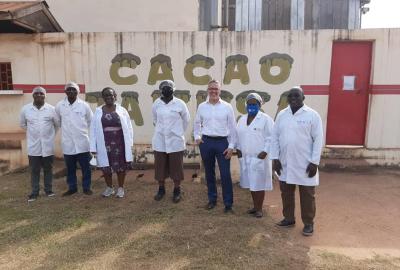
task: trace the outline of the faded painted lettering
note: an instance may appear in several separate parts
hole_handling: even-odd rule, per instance
[[[192,84],[197,85],[207,85],[207,83],[211,80],[211,76],[207,75],[197,76],[194,75],[194,69],[197,68],[201,68],[208,69],[214,65],[215,63],[213,59],[199,54],[196,54],[186,60],[186,64],[184,70],[184,76],[187,81]]]
[[[241,81],[241,83],[247,85],[250,81],[247,66],[248,60],[247,56],[239,54],[231,56],[230,56],[226,58],[226,66],[225,75],[223,81],[224,84],[230,84],[232,80],[237,79]]]
[[[169,80],[174,80],[172,72],[172,66],[171,59],[169,56],[162,54],[158,54],[158,55],[154,57],[150,60],[151,64],[151,68],[150,69],[147,83],[150,85],[154,85],[158,82],[156,81]]]
[[[129,68],[134,69],[139,65],[140,65],[141,61],[139,57],[130,53],[120,53],[122,54],[118,54],[112,59],[112,63],[109,72],[111,80],[115,83],[119,85],[131,85],[137,83],[138,79],[136,75],[133,74],[129,76],[125,77],[120,76],[119,71],[120,68],[125,67]]]
[[[286,81],[289,77],[291,71],[292,65],[294,61],[292,57],[287,54],[273,53],[262,57],[259,62],[261,66],[260,69],[260,73],[263,80],[268,83],[274,85],[281,84]],[[275,66],[278,67],[280,70],[278,74],[274,75],[271,72],[271,68]]]

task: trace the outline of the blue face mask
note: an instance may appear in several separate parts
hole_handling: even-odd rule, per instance
[[[257,115],[258,111],[260,110],[260,106],[257,104],[248,104],[246,108],[248,113],[250,116],[254,116]]]

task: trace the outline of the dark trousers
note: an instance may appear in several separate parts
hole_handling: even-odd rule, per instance
[[[72,191],[77,191],[77,178],[76,174],[77,166],[77,162],[79,163],[81,168],[82,174],[82,184],[83,190],[90,190],[91,184],[91,174],[90,163],[91,156],[89,152],[81,153],[74,155],[64,155],[64,159],[67,169],[67,179],[68,189]]]
[[[38,196],[40,189],[40,176],[41,168],[43,168],[44,180],[44,189],[46,194],[51,193],[52,191],[53,168],[54,156],[49,156],[45,157],[39,156],[28,156],[31,175],[31,179],[32,195]]]
[[[304,224],[313,224],[314,217],[316,212],[315,195],[315,186],[306,186],[298,185],[299,189],[300,196],[301,214],[302,220]],[[287,184],[286,182],[280,181],[280,186],[283,208],[282,212],[285,219],[289,221],[295,221],[295,216],[294,212],[295,210],[295,193],[296,185],[292,184]]]
[[[222,138],[218,139],[207,138],[203,136],[202,141],[204,142],[199,145],[201,155],[204,165],[207,184],[208,190],[208,198],[209,202],[217,202],[217,192],[215,170],[215,161],[217,160],[220,171],[223,199],[225,206],[231,207],[233,203],[233,194],[232,181],[230,171],[230,159],[225,159],[223,153],[228,147],[228,142],[226,138]]]

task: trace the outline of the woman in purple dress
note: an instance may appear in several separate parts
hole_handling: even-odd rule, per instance
[[[116,102],[117,95],[114,89],[107,87],[102,90],[102,95],[105,105],[98,107],[94,115],[91,125],[91,151],[97,158],[97,165],[103,172],[107,186],[105,190],[102,194],[105,197],[111,197],[115,192],[112,183],[112,173],[116,173],[118,180],[118,189],[115,197],[123,198],[125,194],[124,189],[124,185],[126,170],[130,169],[133,159],[132,155],[133,137],[133,131],[131,121],[128,112]]]

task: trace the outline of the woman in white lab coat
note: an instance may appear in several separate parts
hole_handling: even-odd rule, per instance
[[[253,208],[249,209],[248,213],[260,219],[263,215],[262,208],[265,194],[265,190],[272,190],[272,166],[271,161],[267,158],[273,126],[273,119],[266,114],[260,111],[262,100],[261,96],[256,93],[250,93],[246,98],[246,108],[248,113],[240,118],[237,125],[238,140],[237,147],[237,152],[240,164],[240,184],[242,188],[250,189],[253,201]]]
[[[90,142],[90,151],[97,157],[97,165],[103,172],[105,180],[107,186],[105,190],[102,194],[105,197],[109,197],[115,193],[112,183],[112,173],[116,173],[118,178],[118,189],[115,197],[122,198],[125,194],[123,186],[127,169],[131,167],[133,159],[132,151],[133,141],[133,131],[130,117],[126,109],[116,103],[117,96],[115,90],[109,87],[102,89],[102,96],[105,104],[97,108],[91,123]]]

